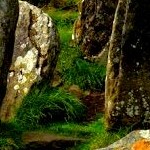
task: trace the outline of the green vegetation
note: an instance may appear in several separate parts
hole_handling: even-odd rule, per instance
[[[79,1],[82,1],[80,0],[51,0],[51,3],[49,5],[58,9],[58,8],[61,9],[70,9],[71,8],[75,9]]]
[[[84,114],[84,107],[82,103],[75,97],[74,96],[67,93],[60,89],[49,89],[51,88],[45,86],[41,89],[40,87],[40,89],[36,87],[31,91],[29,95],[26,96],[21,107],[20,108],[17,115],[17,122],[23,127],[30,130],[37,129],[40,125],[44,125],[50,122],[71,121],[78,121],[82,116],[83,118],[82,114]]]
[[[88,124],[67,123],[59,123],[49,124],[46,128],[42,128],[41,130],[42,132],[60,134],[65,136],[69,136],[86,139],[86,142],[82,144],[76,145],[76,146],[71,149],[73,150],[93,150],[98,148],[107,146],[112,143],[118,140],[127,134],[130,130],[129,128],[122,129],[118,129],[120,130],[116,132],[107,132],[105,129],[104,120],[103,115],[99,115],[99,119]]]
[[[20,129],[20,126],[18,124],[12,123],[4,123],[0,122],[0,148],[1,150],[5,150],[11,148],[15,149],[16,150],[21,148],[22,146],[21,136],[22,132]]]
[[[45,8],[44,7],[45,12],[52,18],[57,27],[60,32],[60,30],[63,31],[64,29],[64,34],[65,33],[66,30],[67,32],[66,33],[68,33],[68,30],[69,31],[70,31],[69,33],[71,34],[72,34],[72,30],[74,21],[75,21],[78,16],[78,13],[75,11],[68,10],[70,11],[61,10],[53,8],[49,8],[48,10]],[[62,40],[64,35],[63,33],[61,36],[62,38]],[[71,36],[67,37],[70,38],[71,38]],[[65,42],[68,42],[66,39]],[[67,30],[65,29],[69,29]],[[65,41],[61,41],[63,42]]]
[[[46,86],[38,87],[34,87],[26,97],[24,98],[23,103],[19,110],[15,119],[12,123],[6,124],[0,123],[0,149],[6,148],[8,146],[13,147],[13,149],[21,149],[21,134],[24,132],[34,130],[41,132],[60,134],[62,135],[74,137],[79,137],[87,140],[87,142],[76,146],[71,150],[91,150],[109,145],[115,141],[126,135],[129,130],[125,129],[121,129],[117,132],[108,132],[105,130],[104,119],[103,115],[98,116],[98,120],[91,122],[80,122],[84,119],[86,107],[82,104],[80,100],[66,91],[65,92],[66,86],[77,85],[84,90],[104,90],[105,68],[99,64],[94,63],[84,60],[81,52],[78,46],[74,46],[71,38],[72,36],[73,24],[79,14],[75,11],[71,10],[68,11],[61,9],[58,10],[54,8],[44,8],[44,11],[50,15],[54,21],[58,29],[60,35],[61,45],[61,53],[60,53],[56,69],[61,73],[63,81],[63,86],[60,88],[50,88]],[[70,1],[68,0],[68,5],[73,5],[71,4],[78,1],[76,0]]]
[[[103,91],[104,89],[104,83],[106,70],[105,67],[101,66],[97,64],[91,63],[79,58],[78,58],[76,59],[75,59],[71,67],[70,68],[65,70],[63,78],[66,84],[70,85],[75,84],[75,85],[79,85],[79,87],[85,90],[90,90],[88,89],[97,90],[97,89]]]
[[[102,119],[104,119],[102,116],[100,120],[99,118],[99,120],[92,123],[87,126],[88,130],[91,134],[88,134],[91,136],[87,139],[89,140],[85,143],[78,145],[71,150],[94,150],[100,148],[105,147],[113,143],[123,137],[128,133],[129,133],[129,128],[123,129],[123,128],[118,130],[117,132],[107,132],[105,129],[104,120]]]
[[[61,73],[62,72],[67,69],[70,68],[75,58],[80,57],[82,56],[80,49],[76,46],[73,45],[72,36],[73,28],[73,24],[75,21],[78,15],[79,14],[75,11],[65,11],[59,10],[52,8],[49,9],[44,11],[47,13],[51,16],[58,29],[60,35],[61,47],[61,53],[60,53],[57,65],[57,71],[58,69]]]
[[[45,10],[52,18],[57,26],[58,30],[60,34],[61,46],[61,53],[60,53],[57,65],[57,70],[58,70],[62,73],[62,77],[65,85],[69,86],[73,84],[77,85],[81,88],[85,90],[94,89],[104,90],[104,83],[106,70],[105,67],[98,64],[89,62],[83,59],[83,56],[78,46],[74,46],[71,39],[73,30],[73,24],[75,21],[78,15],[78,13],[74,11],[62,11],[54,9],[49,9],[51,10]]]

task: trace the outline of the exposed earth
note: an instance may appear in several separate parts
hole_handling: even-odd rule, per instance
[[[85,96],[82,100],[84,104],[87,108],[86,119],[87,121],[91,121],[96,119],[97,114],[102,113],[104,113],[104,106],[105,100],[105,96],[104,92],[102,93],[98,91],[93,91],[95,92],[90,92],[89,95]]]
[[[45,133],[33,132],[28,132],[23,134],[23,141],[25,145],[25,150],[65,150],[79,143],[87,141],[85,139],[69,137],[66,137],[58,135]]]

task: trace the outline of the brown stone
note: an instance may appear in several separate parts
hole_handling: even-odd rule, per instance
[[[105,108],[106,120],[108,129],[110,129],[119,126],[131,125],[135,124],[138,128],[143,125],[148,127],[150,123],[150,87],[150,74],[149,70],[150,66],[150,54],[149,50],[150,44],[150,22],[149,18],[150,12],[150,4],[149,0],[140,1],[136,1],[132,0],[131,1],[125,0],[119,0],[115,15],[110,43],[108,60],[107,69],[106,81]]]
[[[38,8],[26,2],[21,1],[19,2],[20,8],[19,17],[16,31],[16,35],[14,52],[11,65],[9,70],[9,74],[7,80],[7,89],[3,104],[1,110],[1,120],[5,121],[12,119],[15,115],[16,110],[21,104],[24,97],[29,93],[30,89],[34,84],[39,83],[45,81],[50,85],[57,60],[59,51],[59,38],[57,30],[52,20],[49,16],[45,14]]]
[[[108,41],[111,34],[112,29],[112,25],[114,17],[115,10],[117,5],[117,0],[106,0],[108,1],[103,0],[99,0],[95,1],[91,0],[83,0],[85,1],[82,1],[79,11],[80,9],[80,15],[78,19],[75,23],[74,28],[74,38],[75,42],[79,44],[81,46],[81,50],[83,51],[86,56],[98,55],[105,47]]]

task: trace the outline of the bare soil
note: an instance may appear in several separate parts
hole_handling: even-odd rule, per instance
[[[86,120],[89,121],[95,120],[95,119],[97,115],[97,114],[102,113],[104,113],[105,103],[105,96],[104,92],[102,93],[98,91],[92,91],[94,92],[90,92],[90,94],[84,97],[82,100],[84,104],[87,108],[86,116]]]
[[[77,144],[83,142],[87,141],[85,139],[69,137],[62,136],[54,134],[43,133],[37,132],[28,132],[23,134],[23,141],[25,145],[25,150],[66,150],[71,147],[72,147]]]

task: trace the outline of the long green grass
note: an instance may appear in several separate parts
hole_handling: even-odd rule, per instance
[[[95,90],[99,90],[104,91],[104,84],[105,80],[106,68],[103,66],[96,64],[88,62],[85,60],[78,58],[76,59],[75,59],[70,68],[65,70],[63,74],[64,74],[63,78],[65,83],[69,85],[76,84],[74,85],[79,85],[79,87],[85,90],[89,90],[90,89]]]
[[[59,35],[60,33],[61,50],[57,64],[57,70],[59,70],[61,72],[71,67],[73,61],[76,57],[80,57],[81,56],[81,52],[79,48],[76,45],[75,47],[72,40],[73,26],[73,25],[78,16],[78,13],[75,11],[69,11],[59,10],[52,8],[48,9],[44,9],[44,10],[54,21],[58,29]]]
[[[64,91],[60,89],[52,89],[46,86],[41,88],[40,89],[36,87],[24,98],[22,105],[19,109],[17,115],[17,122],[23,127],[29,129],[33,129],[37,128],[41,125],[43,125],[55,122],[68,121],[76,121],[80,120],[80,119],[84,113],[84,107],[82,103],[75,97]]]

